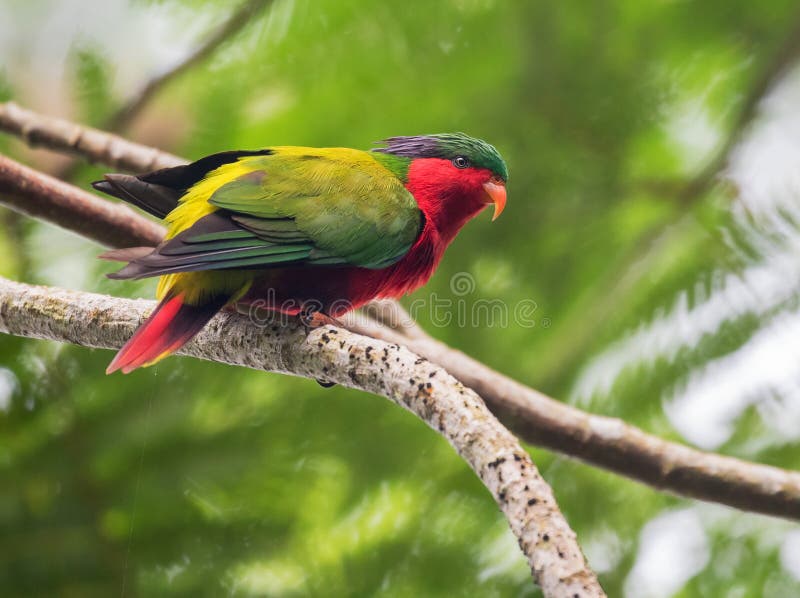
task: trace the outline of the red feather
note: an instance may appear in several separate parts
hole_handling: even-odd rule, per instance
[[[184,294],[180,294],[166,297],[117,354],[105,371],[109,374],[117,370],[127,373],[137,368],[154,363],[177,350],[199,332],[205,325],[223,306],[229,298],[215,298],[201,305],[190,305],[183,302]]]

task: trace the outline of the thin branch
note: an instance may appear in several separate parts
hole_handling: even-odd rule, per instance
[[[792,519],[800,519],[800,474],[794,472],[694,449],[650,435],[620,419],[590,414],[564,404],[498,373],[482,363],[435,341],[411,341],[404,343],[412,350],[439,364],[486,400],[492,412],[512,430],[528,442],[577,458],[662,490],[696,499],[720,503],[740,509]]]
[[[191,68],[209,58],[217,49],[243,29],[251,20],[255,16],[274,0],[248,0],[221,25],[200,45],[182,60],[149,80],[132,98],[113,115],[108,120],[106,128],[113,131],[124,131],[150,101],[159,91]]]
[[[417,354],[439,365],[482,397],[492,412],[511,430],[528,442],[604,468],[661,490],[696,499],[720,503],[740,509],[791,519],[800,519],[800,473],[697,450],[650,435],[620,419],[590,414],[560,402],[499,373],[480,362],[432,338],[409,339],[389,329],[357,319],[345,321],[349,329],[389,342],[401,343]]]
[[[406,345],[420,355],[442,366],[453,376],[480,394],[491,410],[524,440],[604,468],[659,489],[680,495],[789,519],[800,519],[800,474],[689,448],[654,437],[618,419],[589,414],[548,397],[431,338],[419,328],[416,335],[407,335],[364,318],[348,318],[347,325],[373,337]],[[129,210],[131,221],[148,220]],[[51,148],[62,149],[61,141],[50,135],[55,142]],[[17,183],[24,187],[29,183],[20,178]],[[48,195],[43,195],[37,201],[48,202]],[[141,238],[134,246],[147,242]]]
[[[151,170],[185,164],[185,160],[171,154],[146,146],[131,142],[121,137],[92,128],[78,125],[69,121],[36,113],[22,108],[13,102],[0,103],[0,129],[21,138],[31,147],[41,147],[85,158],[94,163],[101,163],[119,169],[135,172],[146,172]]]
[[[20,212],[55,224],[106,245],[121,246],[156,245],[164,237],[164,230],[160,225],[137,214],[124,205],[108,202],[80,189],[22,165],[0,154],[0,203]]]
[[[219,315],[180,353],[203,359],[261,370],[327,380],[385,397],[411,412],[441,434],[467,462],[494,497],[516,536],[545,597],[605,596],[593,572],[588,567],[573,532],[559,510],[551,490],[518,440],[493,417],[479,396],[437,366],[399,346],[326,326],[308,333],[294,321],[288,325],[261,327],[239,314],[225,313]],[[105,349],[119,349],[153,307],[155,302],[114,298],[108,296],[27,285],[0,278],[0,332],[24,337],[46,339]]]

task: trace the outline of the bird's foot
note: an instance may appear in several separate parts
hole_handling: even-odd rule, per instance
[[[301,322],[309,331],[323,326],[329,325],[340,328],[344,328],[345,327],[343,323],[335,318],[317,310],[311,310],[307,311],[301,311],[298,315]]]

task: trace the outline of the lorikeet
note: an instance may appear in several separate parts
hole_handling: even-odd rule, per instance
[[[158,291],[159,305],[114,358],[106,372],[128,371],[154,363],[185,345],[222,307],[248,304],[291,315],[324,314],[332,319],[377,297],[398,297],[423,285],[434,272],[446,248],[463,225],[489,204],[494,204],[494,219],[502,212],[506,202],[507,167],[496,149],[486,142],[459,133],[389,138],[371,152],[342,148],[274,147],[251,151],[231,151],[211,155],[190,164],[137,176],[110,174],[93,185],[96,189],[124,200],[167,222],[168,234],[158,247],[142,247],[111,251],[102,257],[130,262],[110,278],[131,279],[161,276]]]

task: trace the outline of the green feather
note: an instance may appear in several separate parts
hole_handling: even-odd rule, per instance
[[[405,184],[408,182],[408,172],[411,162],[411,158],[399,156],[387,153],[381,153],[375,152],[372,157],[379,162]]]

